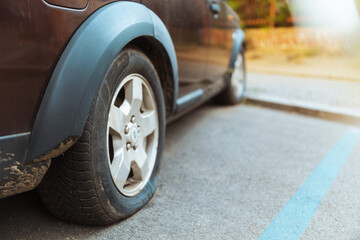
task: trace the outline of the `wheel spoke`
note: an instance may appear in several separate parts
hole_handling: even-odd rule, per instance
[[[143,91],[142,80],[136,77],[134,77],[133,80],[128,83],[125,87],[125,97],[128,102],[130,102],[131,106],[131,110],[135,112],[139,112],[142,104],[143,98]]]
[[[113,176],[116,176],[119,170],[120,166],[123,162],[124,157],[123,156],[123,152],[121,148],[119,151],[114,152],[114,157],[112,162],[110,166],[111,174],[112,172]]]
[[[146,137],[152,133],[153,133],[157,126],[156,125],[157,120],[156,117],[156,112],[153,110],[149,111],[145,111],[145,112],[141,114],[141,129],[143,137]]]
[[[142,178],[145,178],[146,175],[149,170],[149,162],[147,158],[147,154],[142,144],[136,151],[135,154],[135,160],[137,164],[140,169]]]
[[[122,154],[123,148],[124,150],[123,145],[123,141],[121,137],[116,135],[112,135],[112,145],[114,153],[114,157],[118,155]]]
[[[124,156],[123,152],[115,157],[114,156],[114,160],[111,166],[111,168],[113,176],[115,176],[115,181],[117,185],[123,187],[129,175],[130,171],[130,167]]]
[[[109,125],[110,129],[112,132],[116,132],[120,136],[123,131],[123,129],[126,115],[123,111],[123,109],[119,108],[114,105],[112,105],[110,109],[109,118]]]

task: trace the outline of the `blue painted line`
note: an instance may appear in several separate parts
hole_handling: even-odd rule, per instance
[[[260,238],[260,240],[275,239],[298,239],[307,227],[310,220],[313,216],[323,198],[328,191],[332,183],[354,149],[360,141],[360,130],[356,128],[350,127],[344,134],[303,184],[285,206],[273,221]]]

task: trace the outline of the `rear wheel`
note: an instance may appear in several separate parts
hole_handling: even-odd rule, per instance
[[[245,61],[244,52],[239,52],[234,64],[234,68],[230,78],[229,84],[225,89],[224,91],[219,94],[216,98],[217,101],[224,104],[229,104],[233,105],[239,103],[242,99],[244,95],[246,87],[245,63]]]
[[[121,52],[112,63],[101,85],[92,107],[82,136],[72,148],[61,156],[55,159],[38,189],[44,203],[55,216],[68,221],[76,223],[96,225],[107,225],[130,216],[143,207],[154,195],[158,181],[158,170],[164,142],[165,124],[165,108],[160,81],[153,66],[148,58],[137,50],[128,49]]]

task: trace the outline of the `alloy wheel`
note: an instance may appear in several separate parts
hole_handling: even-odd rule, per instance
[[[142,76],[138,74],[129,74],[121,83],[118,87],[113,97],[109,112],[107,132],[108,161],[111,174],[114,183],[118,190],[124,195],[129,197],[134,196],[140,192],[147,183],[152,173],[155,164],[157,152],[159,133],[159,127],[158,114],[154,94],[147,80]]]

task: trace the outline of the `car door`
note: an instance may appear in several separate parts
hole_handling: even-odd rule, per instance
[[[209,20],[210,26],[209,33],[210,37],[208,55],[208,64],[206,70],[206,78],[212,81],[219,81],[223,79],[225,74],[228,70],[233,46],[233,35],[234,31],[238,28],[238,19],[236,15],[232,9],[227,5],[225,1],[221,0],[207,0],[211,14],[209,14]]]
[[[207,57],[207,49],[209,41],[208,26],[208,6],[206,0],[143,0],[142,3],[156,13],[166,25],[174,43],[177,56],[179,71],[179,97],[183,96],[201,87],[208,82],[205,81],[205,73]]]

